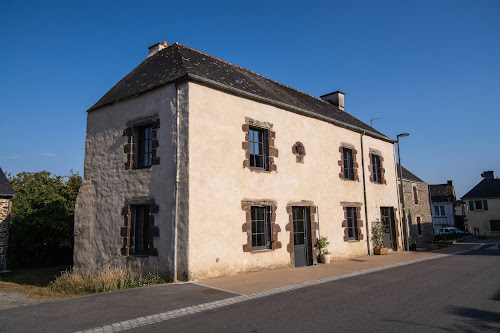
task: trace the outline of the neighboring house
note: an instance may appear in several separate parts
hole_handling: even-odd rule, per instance
[[[2,169],[0,167],[0,264],[1,270],[6,270],[6,259],[8,240],[8,233],[10,217],[11,205],[11,201],[15,194],[13,189],[5,175]]]
[[[500,236],[500,179],[494,179],[494,171],[486,171],[480,175],[484,178],[484,179],[464,196],[462,198],[468,205],[467,219],[468,231],[472,233],[478,233],[482,236],[484,235],[488,237],[496,237]]]
[[[394,141],[344,111],[344,93],[338,91],[316,98],[242,68],[176,43],[167,47],[165,43],[150,46],[150,55],[88,110],[84,177],[76,203],[74,269],[78,271],[98,269],[109,264],[143,272],[152,271],[171,278],[190,280],[279,267],[311,265],[317,263],[316,242],[319,235],[328,237],[333,258],[367,255],[372,249],[369,239],[370,223],[384,215],[390,227],[390,246],[395,250],[401,249],[401,231],[395,163]]]
[[[430,190],[431,200],[431,209],[434,228],[434,233],[440,228],[448,226],[455,226],[454,211],[454,205],[456,198],[453,183],[450,179],[446,184],[438,184],[429,186]]]
[[[403,189],[399,191],[404,194],[405,211],[407,212],[406,217],[408,222],[410,235],[413,236],[417,243],[417,247],[425,247],[427,242],[432,242],[434,238],[432,216],[430,208],[428,184],[419,178],[402,166],[401,166]],[[398,166],[398,181],[400,178],[400,174],[399,163]],[[403,198],[401,197],[401,203]]]

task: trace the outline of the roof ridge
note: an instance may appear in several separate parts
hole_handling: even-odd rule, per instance
[[[238,68],[261,77],[270,81],[284,87],[295,91],[310,97],[327,104],[332,106],[334,105],[324,100],[294,88],[286,85],[274,80],[267,77],[261,74],[257,73],[253,71],[237,65],[231,63],[203,52],[177,42],[174,43],[169,46],[177,45],[181,46],[190,50],[211,58],[222,62],[234,67]]]

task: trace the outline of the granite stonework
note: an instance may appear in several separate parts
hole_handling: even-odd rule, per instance
[[[406,208],[410,235],[417,241],[417,247],[425,247],[428,242],[432,242],[434,238],[434,231],[430,206],[428,184],[421,182],[416,182],[403,179],[403,189],[405,204],[405,210]],[[418,223],[420,220],[420,229]]]
[[[7,225],[7,221],[9,204],[10,199],[0,198],[0,266],[3,261],[3,255],[4,257],[6,243],[5,242]]]

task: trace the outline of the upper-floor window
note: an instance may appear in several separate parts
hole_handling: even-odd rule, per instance
[[[418,196],[418,194],[416,186],[413,186],[413,187],[414,203],[417,204],[419,203]]]
[[[349,180],[354,180],[354,168],[353,157],[353,153],[352,149],[344,147],[343,149],[343,153],[344,173],[344,179]]]
[[[434,215],[437,216],[445,216],[445,207],[443,206],[434,206]]]
[[[159,146],[158,137],[158,130],[160,127],[160,121],[155,115],[138,119],[135,121],[130,121],[127,128],[123,132],[123,136],[127,136],[127,141],[124,147],[124,152],[126,155],[127,160],[125,164],[125,170],[143,169],[150,168],[154,165],[160,164],[160,157],[156,155]]]
[[[254,127],[250,127],[249,132],[250,167],[257,169],[268,170],[268,151],[267,138],[268,136],[267,131],[268,130]]]
[[[381,168],[380,157],[381,156],[374,154],[371,155],[371,161],[373,170],[373,179],[374,183],[382,184],[382,175]]]
[[[473,200],[469,201],[469,207],[470,211],[479,210],[488,210],[488,201],[486,200],[478,200],[472,201]]]
[[[267,206],[263,207],[255,206],[251,206],[252,226],[252,250],[265,249],[271,249],[271,207]]]
[[[358,232],[357,219],[357,215],[356,213],[357,207],[346,207],[347,217],[347,221],[348,239],[351,240],[358,240],[359,237]]]
[[[146,168],[151,167],[152,155],[152,124],[144,126],[138,128],[138,168]]]

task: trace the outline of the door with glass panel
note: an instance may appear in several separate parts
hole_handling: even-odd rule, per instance
[[[292,209],[293,221],[294,247],[295,267],[303,266],[307,266],[312,264],[312,251],[310,235],[311,233],[310,226],[309,211],[310,211],[309,207],[293,207]]]

